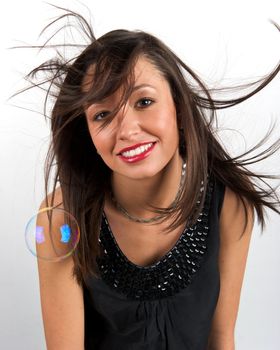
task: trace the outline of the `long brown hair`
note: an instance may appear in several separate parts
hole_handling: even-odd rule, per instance
[[[274,128],[253,148],[236,157],[231,157],[218,140],[213,125],[217,117],[216,111],[234,106],[248,99],[262,89],[276,76],[280,69],[280,64],[269,74],[260,80],[249,85],[251,92],[234,99],[220,100],[212,97],[212,93],[195,73],[161,41],[151,34],[142,31],[114,30],[96,39],[89,23],[80,14],[62,8],[66,12],[57,18],[51,25],[66,17],[75,18],[89,41],[77,56],[69,60],[64,59],[59,53],[55,57],[32,70],[26,77],[34,86],[43,88],[47,82],[45,107],[49,99],[55,100],[51,113],[51,141],[45,164],[45,191],[47,196],[52,168],[56,167],[50,207],[53,203],[55,188],[59,182],[62,191],[64,208],[72,213],[79,222],[81,233],[80,243],[74,254],[74,275],[81,284],[90,273],[99,276],[95,258],[99,253],[98,239],[105,195],[110,189],[110,179],[111,171],[97,154],[89,133],[84,111],[86,106],[106,98],[122,87],[124,92],[120,102],[101,127],[106,127],[130,95],[134,82],[133,71],[137,58],[143,56],[151,62],[165,78],[169,84],[176,108],[180,142],[179,146],[181,156],[187,160],[187,178],[182,197],[174,208],[154,208],[155,213],[165,213],[165,219],[173,213],[175,218],[168,230],[174,229],[187,220],[190,225],[196,221],[203,205],[205,192],[200,196],[201,181],[207,182],[209,173],[231,189],[239,196],[245,208],[246,216],[245,230],[248,217],[246,202],[255,209],[262,231],[265,225],[264,206],[278,212],[279,199],[276,193],[276,188],[272,188],[264,179],[274,179],[279,177],[265,174],[256,174],[245,166],[261,161],[276,152],[280,146],[280,139],[256,156],[249,157],[249,154],[265,143]],[[82,87],[85,76],[91,66],[95,66],[92,86],[85,91]],[[40,82],[36,82],[37,73],[47,73],[46,78]],[[50,46],[47,41],[41,48],[46,48]],[[267,185],[267,190],[260,183]],[[69,44],[63,44],[64,49]],[[200,205],[196,205],[199,198]]]

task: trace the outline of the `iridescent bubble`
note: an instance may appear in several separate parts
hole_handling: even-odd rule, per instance
[[[29,220],[25,230],[25,236],[26,244],[30,252],[37,258],[53,262],[60,261],[70,256],[74,251],[78,244],[80,237],[79,225],[73,215],[61,208],[55,207],[48,207],[42,209]]]

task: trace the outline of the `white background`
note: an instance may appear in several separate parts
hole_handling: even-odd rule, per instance
[[[3,3],[0,13],[1,57],[1,79],[0,150],[0,196],[1,200],[0,225],[0,348],[4,350],[28,349],[40,350],[45,348],[39,299],[38,280],[35,258],[26,250],[24,238],[25,226],[30,216],[36,211],[43,195],[43,161],[48,141],[48,128],[42,115],[28,110],[42,111],[42,96],[35,91],[7,102],[8,97],[24,84],[21,77],[44,59],[44,54],[39,55],[35,50],[7,50],[12,46],[24,44],[39,44],[38,34],[49,21],[61,13],[40,0],[10,1]],[[113,28],[140,29],[151,32],[167,43],[177,54],[209,83],[227,85],[251,81],[267,73],[278,63],[280,56],[280,33],[268,22],[269,17],[280,24],[280,1],[257,1],[250,0],[220,1],[155,1],[150,0],[134,1],[129,0],[105,1],[83,0],[92,12],[92,24],[97,37]],[[280,348],[280,275],[279,271],[280,221],[279,215],[267,210],[267,226],[262,236],[257,222],[254,229],[243,286],[236,329],[236,350],[275,350]],[[237,132],[224,131],[220,134],[225,145],[234,152],[243,151],[264,136],[272,119],[278,121],[271,142],[280,134],[280,77],[277,77],[266,89],[246,103],[220,114],[220,128],[234,128]],[[256,171],[280,174],[280,151],[273,158],[254,167]],[[54,0],[53,3],[79,11],[87,17],[87,9],[77,1],[58,2]],[[12,106],[22,105],[25,109]]]

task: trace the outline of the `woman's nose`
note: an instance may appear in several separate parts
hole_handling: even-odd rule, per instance
[[[137,113],[131,106],[126,106],[119,111],[119,116],[118,114],[117,122],[118,138],[124,140],[129,140],[131,139],[141,131],[141,129]]]

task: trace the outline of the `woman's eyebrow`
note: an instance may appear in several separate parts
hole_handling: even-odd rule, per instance
[[[132,90],[132,91],[136,91],[137,90],[145,87],[149,87],[155,89],[155,90],[157,89],[153,86],[149,84],[141,84],[139,85],[135,85]]]

